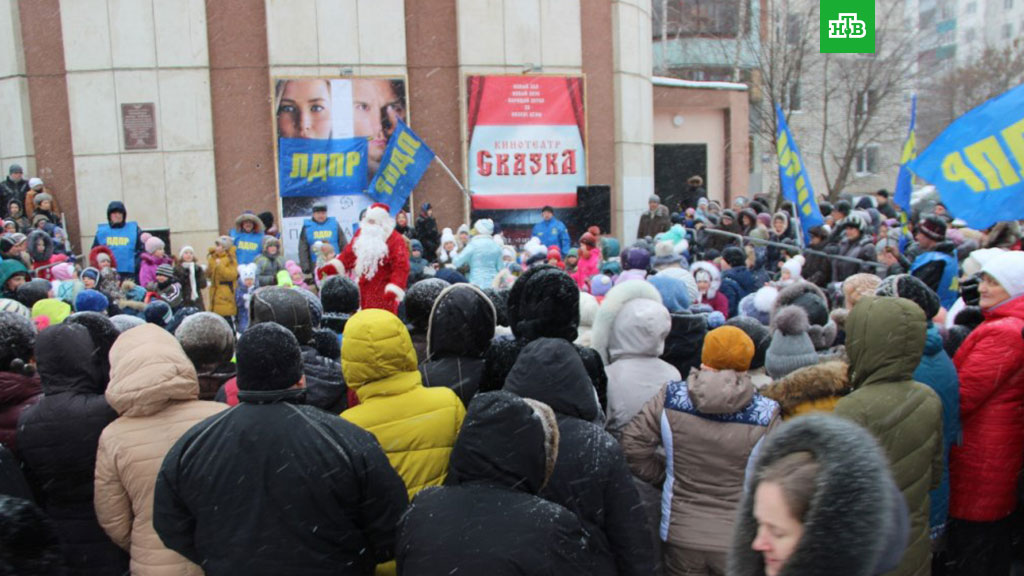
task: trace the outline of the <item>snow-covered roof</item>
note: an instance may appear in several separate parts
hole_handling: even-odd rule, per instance
[[[651,79],[653,84],[659,86],[721,90],[748,91],[748,86],[742,83],[707,81],[696,81],[656,76]]]

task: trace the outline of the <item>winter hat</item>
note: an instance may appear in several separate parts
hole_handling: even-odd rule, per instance
[[[651,253],[644,249],[637,247],[631,247],[625,251],[621,258],[623,270],[641,270],[645,271],[649,269],[651,264]]]
[[[42,279],[36,279],[25,283],[18,287],[15,293],[15,299],[28,308],[32,308],[37,302],[48,298],[51,287],[50,283]]]
[[[558,337],[571,341],[576,338],[579,324],[579,289],[575,281],[563,271],[547,264],[529,268],[511,287],[508,303],[508,311],[510,326],[516,337],[531,340],[541,337]]]
[[[161,249],[165,248],[165,244],[161,238],[155,236],[151,236],[150,238],[145,241],[145,249],[147,253],[152,254]]]
[[[783,263],[781,268],[784,270],[788,270],[792,280],[802,279],[802,268],[804,263],[804,259],[802,255],[791,258],[784,263]]]
[[[413,239],[409,241],[410,247],[410,257],[412,252],[417,251],[422,253],[424,250],[422,243],[418,239]]]
[[[663,305],[668,309],[670,313],[684,312],[688,310],[690,306],[690,298],[686,285],[682,280],[659,273],[646,279],[657,289],[661,296]]]
[[[169,304],[161,300],[154,300],[145,306],[144,311],[144,317],[147,323],[155,324],[161,327],[166,327],[173,319],[173,312]]]
[[[226,235],[221,235],[214,243],[218,245],[227,250],[234,246],[234,240],[230,236]]]
[[[683,282],[686,287],[690,304],[697,303],[700,299],[699,290],[697,286],[696,281],[692,273],[688,270],[684,268],[677,268],[673,267],[658,272],[658,275],[677,279]]]
[[[106,312],[109,306],[109,300],[104,294],[96,290],[91,289],[87,289],[80,292],[75,299],[74,307],[76,312],[93,312],[102,313]]]
[[[23,169],[21,165],[14,163],[16,164],[11,164],[9,168],[9,176],[10,174],[19,173],[24,173]]]
[[[353,314],[359,310],[360,304],[360,295],[358,287],[355,282],[345,276],[329,276],[320,286],[320,298],[325,314]]]
[[[40,208],[42,201],[50,201],[52,206],[53,196],[45,192],[37,194],[33,197],[33,204],[36,208]]]
[[[878,286],[875,292],[876,296],[905,298],[914,302],[922,309],[929,322],[939,311],[941,306],[937,294],[928,287],[923,281],[909,274],[898,274],[884,279]]]
[[[775,379],[780,379],[797,370],[806,366],[817,364],[819,359],[812,342],[808,335],[809,325],[807,314],[803,309],[798,306],[789,305],[780,309],[773,320],[775,329],[771,339],[771,343],[766,352],[764,367],[768,375]]]
[[[746,263],[746,253],[742,248],[735,246],[727,246],[722,253],[722,257],[731,268],[738,268],[745,267]]]
[[[168,264],[162,264],[157,267],[155,275],[159,276],[163,276],[169,279],[174,278],[174,270],[172,266]]]
[[[240,283],[244,283],[245,281],[250,279],[256,281],[257,266],[254,264],[242,264],[237,266],[237,269]],[[158,272],[159,274],[159,267]]]
[[[998,255],[987,262],[982,269],[982,273],[986,274],[996,281],[1009,295],[1011,299],[1024,295],[1024,252],[1016,251],[1009,251]]]
[[[47,298],[38,301],[31,307],[33,319],[44,317],[49,321],[49,325],[56,325],[62,323],[71,313],[71,308],[69,304],[56,299]]]
[[[744,331],[734,326],[722,326],[709,332],[705,337],[701,358],[702,363],[715,370],[733,370],[739,372],[744,372],[748,370],[755,353],[754,343]]]
[[[682,263],[683,257],[674,252],[674,244],[669,241],[661,241],[656,244],[655,251],[655,256],[651,263],[656,268],[664,266],[668,266]]]
[[[44,181],[38,177],[34,177],[29,179],[29,188],[34,189],[44,185]]]
[[[440,242],[441,246],[448,242],[455,243],[456,240],[451,228],[446,227],[442,230]]]
[[[604,274],[600,274],[592,277],[590,281],[590,293],[596,297],[602,297],[606,295],[608,291],[612,288],[613,284],[612,278]]]
[[[99,280],[99,271],[95,268],[89,267],[84,269],[80,275],[82,279],[86,278],[90,278],[97,283]]]
[[[250,325],[254,325],[268,322],[277,323],[293,333],[300,343],[306,344],[312,339],[313,319],[313,313],[309,304],[303,294],[307,290],[296,290],[279,286],[272,286],[259,289],[253,294],[250,305]]]
[[[560,251],[558,247],[553,246],[548,248],[547,255],[547,259],[554,259],[561,262],[561,255]]]
[[[224,318],[217,314],[210,312],[199,312],[184,319],[175,331],[175,336],[193,365],[199,370],[229,362],[234,354],[235,338],[234,332]]]
[[[96,256],[96,260],[98,264],[105,262],[109,264],[111,263],[111,256],[104,252],[99,252]]]
[[[879,277],[873,274],[863,273],[857,273],[847,278],[842,284],[842,289],[845,299],[845,307],[851,310],[863,296],[872,295],[876,293],[880,283]]]
[[[828,323],[829,319],[827,302],[818,294],[811,292],[805,292],[794,299],[790,304],[803,308],[808,317],[809,321],[815,325],[822,326]]]
[[[738,306],[740,315],[750,317],[755,319],[762,324],[768,326],[771,321],[771,315],[775,301],[778,295],[778,289],[772,286],[763,286],[755,292],[744,297],[740,302]]]
[[[429,325],[430,314],[435,301],[444,289],[452,284],[438,277],[421,280],[408,288],[404,302],[405,306],[406,318],[413,327],[414,331],[425,332]]]
[[[490,219],[478,219],[474,226],[476,233],[482,235],[492,235],[494,232],[494,222]]]
[[[22,372],[33,355],[36,335],[36,330],[31,321],[20,314],[3,309],[0,313],[0,371]]]
[[[802,279],[780,290],[774,306],[775,314],[783,307],[789,305],[798,305],[807,313],[810,324],[808,334],[818,351],[825,350],[832,346],[838,332],[838,326],[829,316],[827,301],[823,291],[817,286]]]
[[[54,280],[61,281],[74,280],[74,265],[68,262],[63,262],[53,266],[51,269],[51,274]]]
[[[64,324],[75,324],[83,326],[87,329],[93,342],[98,348],[97,353],[106,361],[109,357],[109,353],[120,334],[117,328],[105,314],[91,311],[73,313],[65,320]]]
[[[579,259],[579,252],[578,248],[574,248],[576,247],[570,249],[566,256],[566,258],[567,258],[571,257]]]
[[[12,299],[2,298],[4,299],[0,299],[0,311],[9,312],[20,315],[26,319],[31,320],[32,316],[29,308],[17,301]]]
[[[449,268],[442,268],[435,273],[435,278],[443,280],[451,284],[468,283],[467,278],[462,274],[456,270]],[[405,299],[408,300],[408,294]]]
[[[237,383],[240,390],[251,391],[271,391],[288,389],[299,383],[303,376],[303,363],[300,345],[294,334],[281,325],[271,322],[254,324],[238,338],[237,355]]]
[[[583,234],[580,238],[579,243],[582,245],[586,244],[589,248],[594,249],[597,247],[597,239],[595,235],[588,231]]]
[[[132,316],[125,314],[119,314],[110,318],[112,323],[121,334],[128,330],[146,323],[144,320],[136,316]]]
[[[766,352],[771,340],[771,332],[767,326],[752,318],[744,316],[737,316],[730,319],[723,324],[736,327],[744,331],[753,342],[755,346],[755,353],[751,362],[750,369],[758,369],[764,366]]]
[[[510,258],[515,259],[516,255],[515,249],[511,246],[502,246],[502,258]]]
[[[918,224],[917,231],[934,241],[939,242],[945,240],[947,226],[944,220],[937,216],[930,215],[923,218]]]

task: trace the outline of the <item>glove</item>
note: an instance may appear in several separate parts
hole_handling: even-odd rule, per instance
[[[396,285],[390,283],[385,286],[384,292],[393,295],[397,303],[401,303],[403,300],[405,295],[405,291]]]

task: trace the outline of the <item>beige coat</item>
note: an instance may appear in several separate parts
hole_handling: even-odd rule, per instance
[[[130,552],[132,575],[187,576],[204,574],[199,567],[165,547],[154,530],[152,522],[153,500],[156,478],[165,455],[180,436],[194,425],[226,408],[223,404],[198,400],[199,387],[196,372],[175,338],[169,333],[151,323],[124,333],[116,342],[110,353],[111,380],[105,394],[108,402],[121,416],[105,428],[100,438],[96,466],[94,502],[99,523],[115,543]]]

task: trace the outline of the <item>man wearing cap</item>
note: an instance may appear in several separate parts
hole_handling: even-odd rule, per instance
[[[637,232],[637,238],[642,239],[648,237],[654,238],[658,234],[668,231],[671,226],[671,219],[670,212],[667,206],[661,204],[661,198],[657,195],[651,195],[648,201],[649,211],[643,213],[640,220]]]
[[[890,200],[890,194],[888,190],[884,189],[880,189],[875,194],[877,205],[877,210],[887,218],[899,218]]]
[[[430,262],[434,262],[437,257],[437,251],[441,244],[436,220],[433,216],[432,209],[432,205],[428,202],[424,202],[421,206],[420,212],[415,221],[414,238],[420,241],[422,245],[424,254],[422,255]]]
[[[238,406],[199,422],[179,439],[165,457],[156,482],[153,509],[153,527],[165,545],[201,567],[206,575],[337,574],[373,574],[375,565],[394,558],[397,522],[409,503],[405,487],[373,435],[334,415],[303,403],[306,392],[301,349],[295,336],[279,324],[269,322],[253,325],[237,341]]]
[[[909,273],[922,281],[939,296],[941,305],[948,310],[956,301],[959,296],[958,273],[958,261],[955,244],[951,241],[946,240],[946,222],[936,216],[930,215],[923,218],[918,225],[915,232],[916,245],[907,249],[907,257],[913,261]]]
[[[339,259],[346,270],[353,271],[358,283],[362,309],[381,308],[397,315],[399,305],[404,298],[410,269],[409,251],[405,238],[395,231],[395,221],[391,218],[388,205],[376,202],[366,212],[352,241],[341,253]]]
[[[345,248],[348,242],[343,230],[337,220],[327,214],[327,205],[323,202],[319,201],[313,204],[313,211],[312,218],[304,221],[299,240],[299,251],[300,267],[304,274],[312,274],[316,265],[316,257],[311,252],[311,247],[318,241],[326,242],[331,244],[336,254],[340,254]]]
[[[530,236],[539,238],[546,248],[557,247],[561,254],[567,254],[571,247],[569,235],[566,226],[561,221],[554,217],[554,208],[550,206],[544,206],[542,209],[542,221],[534,225]]]
[[[123,279],[135,277],[138,267],[138,259],[145,248],[141,238],[141,229],[135,221],[127,221],[127,215],[124,203],[119,201],[111,201],[107,209],[107,223],[99,224],[97,230],[92,247],[107,246],[113,254],[117,264],[117,270]]]
[[[23,178],[23,168],[18,164],[11,164],[9,168],[9,173],[6,179],[0,183],[0,202],[2,202],[2,206],[0,206],[0,215],[6,218],[8,214],[8,206],[11,200],[17,200],[24,205],[29,185]]]

